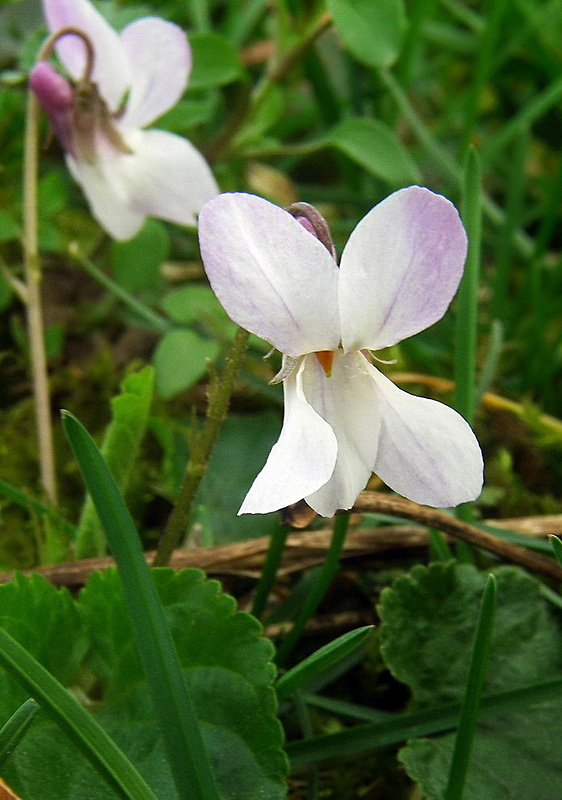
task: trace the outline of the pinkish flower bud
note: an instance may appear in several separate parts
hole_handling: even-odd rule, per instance
[[[73,103],[73,89],[69,82],[54,69],[49,63],[43,61],[37,63],[31,70],[28,83],[48,116],[55,134],[65,149],[71,150],[72,137],[71,128],[71,114]]]
[[[296,220],[303,227],[323,244],[334,259],[336,259],[336,253],[328,223],[325,219],[315,207],[307,203],[302,202],[298,202],[293,204],[286,209]]]

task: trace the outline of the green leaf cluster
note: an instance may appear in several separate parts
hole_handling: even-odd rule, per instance
[[[393,675],[411,689],[413,709],[425,709],[461,699],[464,692],[479,603],[487,577],[473,566],[451,563],[415,567],[382,593],[379,609],[383,625],[380,631],[382,654]],[[531,705],[522,710],[485,718],[477,727],[464,795],[471,800],[549,800],[557,796],[562,778],[559,749],[562,732],[562,701],[557,699]],[[484,692],[491,693],[515,689],[559,677],[562,665],[562,633],[559,620],[541,594],[539,583],[519,568],[502,567],[495,570],[498,600]],[[400,759],[427,797],[442,798],[445,790],[455,737],[454,732],[429,739],[414,739],[400,752]]]
[[[198,569],[174,573],[172,569],[155,570],[153,575],[203,733],[217,773],[221,797],[268,798],[281,800],[285,795],[286,760],[282,751],[282,732],[276,716],[271,643],[262,637],[260,624],[249,615],[235,611],[235,600],[221,593],[219,583],[207,580]],[[0,625],[78,696],[142,774],[157,796],[173,800],[176,796],[140,664],[117,573],[112,569],[103,574],[94,573],[76,601],[64,590],[57,590],[38,576],[17,578],[15,583],[0,587]],[[4,765],[3,776],[23,797],[111,800],[115,795],[54,723],[41,714]],[[0,675],[0,711],[5,721],[25,699],[25,693],[1,670]]]

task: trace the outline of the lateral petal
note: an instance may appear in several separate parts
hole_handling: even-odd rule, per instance
[[[330,425],[334,431],[338,442],[338,454],[335,468],[329,480],[315,492],[305,497],[308,504],[320,515],[331,518],[338,509],[348,509],[352,507],[359,493],[364,489],[372,472],[377,453],[381,420],[376,388],[372,374],[372,367],[361,353],[357,352],[344,355],[341,350],[335,353],[331,376],[327,378],[315,356],[307,356],[303,385],[305,396],[313,407]]]
[[[221,194],[202,209],[199,221],[199,235],[203,262],[212,287],[231,318],[240,325],[261,337],[285,354],[294,357],[319,350],[329,350],[337,348],[340,337],[337,302],[338,268],[325,247],[287,212],[259,197],[241,193]]]
[[[86,0],[43,0],[44,13],[50,31],[54,33],[66,27],[72,27],[83,31],[91,41],[94,49],[94,66],[91,78],[98,86],[99,92],[112,112],[117,110],[130,83],[130,74],[129,65],[118,34],[98,11]],[[83,77],[86,61],[86,48],[84,42],[74,35],[69,35],[61,38],[56,45],[57,54],[73,79],[77,80]]]
[[[374,207],[359,223],[349,238],[341,258],[339,298],[343,348],[347,351],[363,348],[375,350],[392,345],[430,326],[442,317],[456,292],[462,274],[467,248],[467,238],[456,208],[445,198],[421,187],[413,186],[396,192]]]
[[[191,225],[196,224],[196,216],[204,205],[220,192],[210,168],[204,158],[189,141],[169,132],[152,129],[138,132],[134,137],[127,136],[134,153],[122,156],[120,163],[121,172],[127,188],[129,203],[132,210],[145,216],[154,216],[180,224]]]
[[[330,426],[312,407],[305,398],[302,387],[302,377],[306,358],[284,382],[285,407],[283,427],[279,439],[272,449],[265,465],[253,483],[238,513],[265,513],[278,510],[300,500],[307,494],[312,493],[329,480],[335,465],[338,447],[335,435]]]
[[[471,428],[460,414],[442,403],[429,399],[415,396],[401,390],[379,371],[372,367],[376,384],[382,420],[378,452],[373,469],[390,488],[407,498],[419,503],[437,507],[449,507],[473,500],[480,494],[483,480],[483,458],[478,442]]]
[[[191,51],[184,32],[176,25],[157,17],[146,17],[135,21],[124,28],[121,34],[121,42],[131,69],[131,84],[125,112],[119,121],[122,126],[134,128],[144,127],[175,105],[185,90],[191,66]]]

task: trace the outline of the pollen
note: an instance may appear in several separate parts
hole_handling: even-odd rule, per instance
[[[324,371],[327,377],[331,376],[333,362],[334,356],[334,351],[330,350],[325,351],[316,351],[315,354],[317,359]]]

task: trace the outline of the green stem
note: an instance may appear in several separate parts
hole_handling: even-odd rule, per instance
[[[110,278],[80,252],[77,247],[72,247],[70,252],[72,257],[76,260],[89,275],[112,294],[119,299],[133,311],[150,324],[150,326],[162,333],[169,331],[173,326],[166,318],[157,313],[133,296],[117,283]]]
[[[38,446],[41,482],[49,500],[53,505],[57,505],[57,490],[47,360],[44,341],[44,328],[40,288],[42,278],[38,242],[37,185],[38,177],[38,141],[39,105],[33,92],[28,90],[24,152],[23,197],[23,246],[27,323]]]
[[[339,561],[343,547],[349,523],[349,514],[345,513],[335,516],[332,538],[324,563],[319,571],[315,582],[293,626],[278,649],[276,659],[278,664],[284,664],[298,642],[307,623],[314,613],[323,598],[339,568]]]
[[[184,480],[153,562],[153,566],[167,565],[173,551],[178,545],[185,534],[190,512],[200,483],[208,464],[211,452],[227,412],[230,399],[241,362],[247,346],[249,333],[240,327],[236,333],[226,365],[221,378],[212,380],[209,391],[209,401],[205,423],[201,431],[192,437],[191,450]]]

